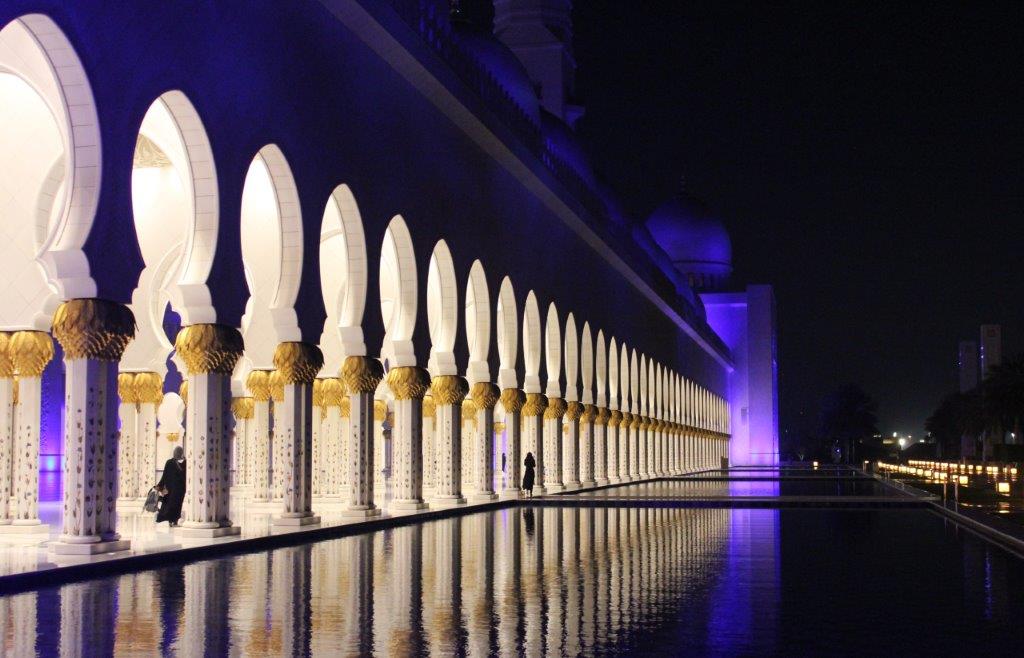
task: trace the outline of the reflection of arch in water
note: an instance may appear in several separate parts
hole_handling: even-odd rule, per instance
[[[320,347],[324,355],[324,372],[333,374],[338,372],[347,356],[365,356],[366,352],[361,324],[365,310],[368,272],[365,239],[361,217],[354,197],[349,187],[343,184],[336,187],[327,202],[321,224],[320,243],[320,276],[321,290],[327,315],[320,341]]]
[[[427,285],[427,304],[428,326],[431,344],[428,368],[433,376],[444,375],[457,375],[457,370],[454,354],[458,316],[457,287],[452,256],[446,242],[441,239],[435,246],[429,263]]]
[[[411,237],[405,222],[401,215],[396,215],[389,224],[384,236],[380,264],[380,291],[381,311],[385,332],[381,355],[388,363],[389,367],[415,366],[416,362],[412,339],[415,326],[417,301],[417,279],[415,258]]]

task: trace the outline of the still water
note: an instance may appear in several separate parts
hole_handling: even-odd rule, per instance
[[[627,652],[645,655],[943,655],[994,652],[1016,654],[1024,644],[1024,563],[924,510],[617,509],[513,508],[283,549],[171,567],[0,598],[0,653],[51,655],[477,655],[586,655]]]
[[[693,499],[727,497],[827,496],[898,496],[902,494],[870,478],[832,477],[811,478],[807,477],[774,479],[758,477],[747,479],[734,478],[713,480],[701,478],[664,480],[626,485],[576,494],[579,498],[650,499]]]

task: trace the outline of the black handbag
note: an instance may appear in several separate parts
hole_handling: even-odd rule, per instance
[[[150,489],[144,504],[144,511],[148,513],[153,513],[157,512],[160,498],[159,493],[156,487]]]

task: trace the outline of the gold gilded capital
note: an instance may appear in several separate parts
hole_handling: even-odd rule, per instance
[[[231,410],[236,419],[243,420],[253,419],[255,404],[253,397],[234,397],[231,403]]]
[[[428,392],[423,398],[422,405],[422,418],[434,418],[436,411],[436,406],[432,395]]]
[[[347,397],[343,397],[341,401],[340,408],[340,416],[343,418],[350,418],[351,414],[351,400]]]
[[[189,374],[197,374],[212,373],[224,375],[230,375],[243,352],[244,343],[241,335],[237,329],[228,326],[215,324],[197,324],[184,327],[179,331],[175,341],[175,349],[186,365]]]
[[[496,421],[493,424],[493,430],[496,435],[504,432],[506,428],[506,422]]]
[[[322,385],[322,379],[314,379],[312,386],[312,406],[321,408],[321,409],[325,407],[325,400]]]
[[[12,334],[8,332],[0,332],[0,378],[10,378],[14,377],[15,373],[14,365],[8,350],[10,339]]]
[[[505,389],[501,392],[500,402],[507,413],[516,413],[521,411],[526,401],[526,396],[524,392],[518,389],[513,388]]]
[[[184,378],[180,385],[179,390],[179,395],[186,406],[188,403],[189,391],[188,380]]]
[[[584,405],[577,401],[571,401],[566,403],[566,410],[565,415],[569,421],[579,421],[584,411]]]
[[[609,424],[611,413],[608,408],[602,407],[598,407],[594,423],[602,426]]]
[[[163,398],[163,380],[161,376],[154,372],[143,372],[134,374],[134,386],[139,403],[159,405]]]
[[[271,399],[270,375],[270,371],[262,370],[252,370],[248,375],[246,381],[246,385],[254,400],[258,402],[265,402]]]
[[[136,325],[132,311],[125,305],[101,299],[72,299],[61,304],[56,310],[53,321],[53,335],[61,344],[66,360],[89,358],[107,361],[119,361],[127,345],[134,337]]]
[[[137,391],[135,384],[135,375],[132,373],[119,373],[117,377],[118,393],[121,403],[126,404],[135,404],[139,402]]]
[[[10,338],[7,351],[19,377],[40,377],[47,364],[52,360],[54,353],[53,341],[48,333],[39,331],[17,331]]]
[[[317,346],[301,342],[282,342],[276,347],[273,360],[276,371],[280,373],[283,385],[300,384],[312,384],[323,365],[323,354]]]
[[[275,402],[283,402],[284,398],[284,393],[285,383],[283,378],[278,370],[269,371],[268,381],[271,399]]]
[[[326,378],[320,380],[324,399],[324,406],[331,407],[341,407],[347,400],[345,393],[345,387],[339,379],[335,378]]]
[[[553,397],[548,399],[548,405],[544,413],[544,419],[552,419],[561,418],[567,412],[567,403],[561,398]]]
[[[582,414],[580,420],[585,423],[593,423],[597,415],[597,406],[590,404],[586,404]]]
[[[383,400],[374,400],[374,420],[378,422],[382,422],[386,419],[387,413],[387,403]]]
[[[523,415],[528,417],[541,416],[545,411],[548,406],[548,400],[543,394],[535,393],[528,393],[522,410]]]
[[[341,369],[340,377],[349,394],[360,393],[373,393],[384,376],[382,364],[378,360],[362,356],[348,356],[344,362]]]
[[[500,391],[495,384],[487,382],[479,382],[473,385],[471,392],[471,396],[474,404],[477,410],[488,409],[492,409],[496,404],[500,397]]]
[[[610,410],[610,416],[608,421],[608,425],[614,427],[618,427],[622,423],[623,419],[623,413],[618,410]]]
[[[470,390],[465,378],[455,375],[442,375],[433,378],[431,383],[430,390],[432,396],[435,404],[444,405],[448,405],[461,404]]]
[[[430,385],[430,377],[428,371],[417,366],[404,366],[390,369],[386,376],[386,383],[394,395],[396,400],[422,399]]]

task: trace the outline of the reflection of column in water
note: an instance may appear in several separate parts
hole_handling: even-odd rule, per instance
[[[346,553],[345,568],[349,575],[349,579],[344,609],[342,632],[344,654],[367,655],[373,651],[373,630],[374,608],[373,594],[374,586],[373,556],[374,534],[361,534],[342,540]]]
[[[229,618],[239,620],[236,645],[246,654],[264,654],[270,652],[270,643],[266,627],[266,611],[268,600],[267,592],[269,577],[270,552],[260,552],[236,558],[234,571],[229,590]]]
[[[312,655],[325,655],[332,651],[336,651],[342,639],[340,635],[349,612],[345,605],[348,599],[347,594],[349,565],[345,559],[344,551],[345,539],[312,544],[311,571],[310,577],[312,593],[310,605],[311,647]]]
[[[386,490],[385,473],[389,466],[387,459],[385,440],[386,440],[383,424],[387,416],[387,402],[382,399],[374,399],[373,407],[374,447],[374,456],[373,497],[378,507],[385,508],[389,501],[386,500]]]
[[[117,610],[114,654],[145,653],[154,652],[159,643],[158,630],[159,611],[158,602],[154,596],[155,584],[154,572],[143,572],[136,574],[123,576],[116,581],[117,597]]]
[[[607,519],[607,570],[609,583],[607,640],[611,646],[615,642],[621,620],[621,612],[620,593],[622,581],[621,573],[620,532],[620,526],[619,522],[621,510],[616,508],[605,508]]]
[[[565,653],[563,647],[564,617],[565,613],[563,592],[561,556],[563,544],[562,511],[557,508],[544,508],[542,512],[544,519],[544,558],[543,565],[545,598],[548,607],[547,614],[546,652],[550,655],[560,655]]]
[[[23,655],[35,655],[40,648],[36,644],[37,632],[44,629],[37,629],[37,594],[33,592],[12,596],[0,597],[0,655],[6,656]],[[64,606],[62,594],[62,631],[63,627]],[[72,585],[64,588],[75,587],[83,587],[83,585]]]
[[[496,638],[492,636],[495,630],[493,591],[494,581],[493,575],[494,565],[494,534],[491,515],[479,514],[467,519],[464,525],[463,539],[465,543],[463,556],[473,556],[472,590],[468,591],[465,602],[471,607],[465,612],[468,622],[468,647],[471,655],[488,655]]]
[[[231,581],[233,567],[231,562],[220,562],[204,561],[184,566],[185,581],[184,610],[185,626],[182,638],[183,655],[221,655],[226,655],[229,650],[228,604],[227,583]],[[97,629],[104,626],[97,624]]]
[[[521,535],[520,528],[522,512],[521,508],[511,508],[500,513],[499,520],[500,524],[499,533],[502,549],[498,554],[501,559],[499,564],[494,565],[497,571],[496,596],[498,619],[498,645],[501,657],[519,655],[516,651],[520,618],[521,590],[525,585],[522,572],[520,547]]]
[[[387,643],[387,654],[396,656],[401,655],[410,655],[421,646],[420,628],[421,624],[420,616],[422,596],[422,573],[421,569],[422,547],[422,527],[418,524],[394,529],[393,535],[392,563],[388,573],[391,581],[390,592],[390,610],[393,618]]]
[[[310,655],[311,630],[309,624],[311,615],[310,568],[310,557],[311,545],[280,549],[273,552],[273,565],[275,585],[280,582],[276,576],[278,572],[282,572],[286,585],[279,589],[275,587],[275,593],[279,596],[283,593],[279,602],[283,608],[282,627],[282,651],[294,655]]]
[[[565,594],[565,632],[566,642],[564,654],[575,656],[581,653],[580,639],[582,610],[581,601],[581,587],[584,574],[581,567],[580,541],[581,543],[580,514],[576,508],[563,508],[561,512],[563,528],[562,577],[564,581],[563,587]]]
[[[582,589],[582,642],[586,653],[592,653],[596,636],[595,622],[597,618],[597,581],[598,575],[595,568],[596,557],[594,547],[594,508],[582,508],[578,510],[580,534],[580,570]]]
[[[113,655],[114,647],[114,634],[107,631],[114,622],[115,608],[115,588],[113,580],[100,580],[91,582],[67,585],[60,589],[60,656]],[[13,606],[15,624],[23,629],[30,629],[33,636],[36,632],[35,616],[36,594],[20,596]],[[28,644],[18,644],[18,651],[26,653],[25,648],[35,646],[34,637],[30,638],[27,633],[17,638],[19,642],[28,640]],[[31,611],[21,606],[31,603]]]
[[[462,590],[461,519],[457,517],[433,523],[435,564],[436,569],[433,600],[434,609],[432,618],[428,619],[428,631],[431,653],[451,655],[465,653],[460,650]]]
[[[544,655],[544,645],[543,574],[542,558],[543,554],[543,510],[527,506],[522,512],[522,519],[524,531],[522,538],[522,591],[523,601],[524,653],[529,656]]]

